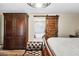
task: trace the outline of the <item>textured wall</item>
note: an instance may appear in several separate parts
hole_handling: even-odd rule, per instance
[[[1,42],[1,38],[2,40],[1,35],[1,27],[2,25],[1,22],[2,24],[1,19],[1,14],[0,16],[0,44]]]
[[[3,38],[4,30],[3,27],[4,29],[4,24],[3,15],[4,14],[0,13],[0,44],[3,44]]]
[[[66,36],[66,37],[70,35],[70,34],[75,35],[75,32],[78,31],[79,31],[79,15],[75,14],[62,14],[62,16],[61,14],[59,18],[58,29],[58,35],[61,36]]]

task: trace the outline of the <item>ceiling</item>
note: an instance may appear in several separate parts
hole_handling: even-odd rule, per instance
[[[47,7],[45,8],[33,8],[28,5],[26,4],[28,3],[0,3],[0,12],[3,12],[7,13],[5,12],[9,13],[7,12],[12,13],[18,12],[16,13],[20,12],[18,13],[32,13],[39,14],[37,13],[44,14],[51,14],[56,13],[54,14],[61,13],[74,13],[79,14],[79,3],[53,3]]]

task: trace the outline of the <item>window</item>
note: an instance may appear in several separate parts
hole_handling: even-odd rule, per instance
[[[36,38],[42,38],[43,34],[44,36],[45,30],[45,17],[35,17],[34,22],[34,34]]]

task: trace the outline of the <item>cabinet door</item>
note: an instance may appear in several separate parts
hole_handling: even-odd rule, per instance
[[[11,14],[5,13],[4,16],[4,49],[12,49],[12,47],[14,43],[14,36],[13,38],[14,34],[14,30],[13,32],[14,28],[13,30],[14,24],[13,15]]]
[[[15,45],[14,38],[12,37],[5,37],[4,44],[4,49],[14,49]]]
[[[26,43],[27,37],[26,38],[27,34],[26,36],[27,32],[27,28],[28,30],[26,22],[27,21],[26,16],[26,14],[14,14],[15,18],[15,40],[16,44],[15,42],[15,48],[18,49],[24,49],[26,47]]]
[[[14,34],[13,29],[14,23],[13,19],[13,15],[11,14],[4,14],[4,29],[5,27],[4,31],[5,29],[4,33],[5,31],[4,35],[6,36],[10,36],[10,37]]]

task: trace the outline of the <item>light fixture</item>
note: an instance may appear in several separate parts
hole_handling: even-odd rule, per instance
[[[43,8],[47,7],[52,3],[26,3],[30,6],[36,8]]]

